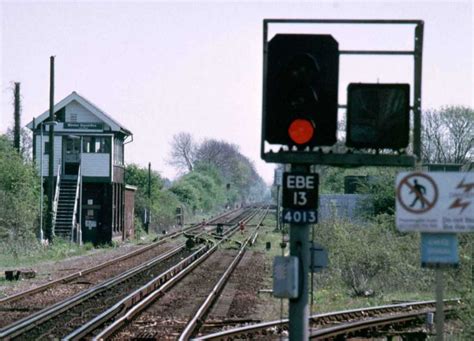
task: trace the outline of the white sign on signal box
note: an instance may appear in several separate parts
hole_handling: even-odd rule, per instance
[[[396,183],[396,227],[401,231],[442,232],[450,233],[469,232],[474,232],[474,173],[446,172],[405,172],[397,174]]]

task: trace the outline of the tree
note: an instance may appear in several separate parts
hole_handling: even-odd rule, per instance
[[[33,144],[33,140],[31,132],[27,129],[23,128],[21,128],[20,133],[20,142],[21,140],[20,147],[20,154],[25,162],[31,162],[32,160]],[[8,140],[13,141],[14,141],[14,133],[13,129],[9,128],[8,128],[5,135]]]
[[[147,168],[142,168],[135,164],[130,164],[126,166],[125,175],[125,182],[130,185],[137,186],[139,191],[145,194],[147,193],[149,177]],[[155,170],[151,172],[150,182],[151,196],[154,197],[163,186],[163,181],[160,176]]]
[[[20,141],[20,137],[21,113],[21,109],[20,88],[20,83],[16,82],[15,81],[14,98],[14,146],[16,150],[17,150],[19,154],[21,152]]]
[[[39,196],[39,180],[32,164],[26,163],[22,159],[6,136],[0,136],[0,236],[9,240],[16,241],[34,236],[36,226],[39,212],[38,208]]]
[[[425,163],[448,163],[465,164],[473,161],[474,153],[474,110],[468,107],[460,106],[447,106],[437,110],[429,110],[423,113],[422,146],[422,158]]]
[[[168,163],[176,168],[181,172],[192,171],[194,167],[194,162],[195,156],[196,146],[191,134],[182,132],[173,136],[171,144],[171,150],[170,157]]]
[[[238,146],[224,141],[220,141],[213,139],[206,139],[199,147],[196,152],[195,165],[208,165],[212,166],[219,171],[224,182],[231,185],[232,191],[236,191],[237,197],[241,202],[256,201],[261,201],[267,192],[263,190],[266,186],[262,178],[258,175],[252,162],[246,157],[239,152]],[[259,193],[250,190],[254,188],[260,188]]]
[[[224,141],[220,141],[213,139],[205,139],[200,145],[196,152],[196,162],[202,164],[214,165],[216,168],[220,170],[224,178],[229,180],[233,174],[236,160],[240,155],[238,147],[236,145],[228,143]]]
[[[172,151],[168,162],[186,174],[173,185],[171,190],[179,197],[181,201],[196,208],[209,209],[218,204],[214,202],[206,202],[202,198],[207,195],[215,196],[210,189],[210,177],[217,187],[225,186],[226,194],[222,196],[227,198],[227,204],[236,201],[244,202],[261,200],[266,193],[266,186],[250,160],[239,152],[238,146],[221,140],[205,139],[201,144],[196,144],[189,133],[179,133],[173,137],[171,144]],[[201,174],[190,176],[190,173],[196,173]],[[201,191],[201,196],[195,194]],[[199,202],[194,202],[195,198]],[[194,186],[194,190],[190,189]]]
[[[148,168],[139,166],[134,164],[126,165],[125,176],[125,180],[127,184],[137,186],[137,190],[135,198],[135,211],[137,217],[143,217],[145,209],[149,209],[151,217],[150,230],[157,232],[168,228],[175,223],[175,211],[176,207],[180,206],[179,198],[172,192],[164,188],[164,185],[167,180],[162,178],[157,171],[151,171],[150,194],[151,198],[148,198]]]

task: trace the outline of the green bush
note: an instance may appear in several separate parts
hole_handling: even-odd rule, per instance
[[[329,251],[330,267],[325,283],[338,283],[341,287],[349,289],[354,296],[362,295],[366,292],[373,292],[378,295],[387,292],[413,290],[426,290],[432,282],[430,276],[420,268],[419,253],[419,238],[417,234],[400,234],[395,229],[392,216],[382,216],[364,226],[357,225],[347,221],[335,220],[317,225],[316,232],[318,239]]]
[[[223,204],[225,200],[222,185],[219,185],[217,181],[211,176],[205,173],[197,172],[191,172],[183,177],[182,181],[184,181],[193,186],[199,191],[199,207],[203,210],[208,212],[214,210],[218,206]]]
[[[197,189],[191,184],[185,181],[179,181],[170,188],[170,192],[174,193],[178,198],[180,202],[189,207],[194,211],[199,208],[199,198],[200,194],[198,189]]]
[[[7,140],[4,136],[0,136],[0,237],[15,242],[22,239],[34,238],[35,230],[38,225],[39,205],[39,180],[32,164],[24,162],[21,157],[12,146],[11,142]]]
[[[473,244],[474,238],[472,233],[458,233],[459,249],[459,257],[460,263],[457,269],[446,271],[447,275],[446,288],[450,288],[454,293],[456,297],[460,297],[463,303],[463,309],[458,309],[458,314],[463,326],[463,335],[467,341],[469,339],[474,339],[474,301],[473,278]]]
[[[152,171],[149,178],[148,168],[141,168],[136,165],[132,164],[126,166],[125,177],[126,183],[137,187],[135,198],[135,212],[136,218],[135,229],[138,231],[142,223],[145,210],[149,209],[151,214],[150,231],[157,231],[175,224],[175,208],[180,205],[179,201],[175,195],[164,188],[164,181],[156,171]],[[150,196],[148,195],[149,181],[150,177]],[[141,223],[138,226],[137,222]]]
[[[176,219],[175,212],[176,208],[181,206],[180,202],[175,194],[168,190],[163,190],[158,193],[156,200],[153,203],[151,215],[151,225],[159,230],[161,230],[172,225],[176,225]]]
[[[185,205],[188,210],[193,215],[204,212],[208,213],[212,212],[228,203],[231,198],[232,189],[228,189],[223,184],[223,180],[211,165],[201,166],[183,176],[173,184],[169,191],[175,194],[181,203]]]

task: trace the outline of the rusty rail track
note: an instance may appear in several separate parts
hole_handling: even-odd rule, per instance
[[[122,283],[130,282],[134,276],[142,276],[141,273],[160,265],[162,261],[175,255],[184,250],[185,244],[182,244],[173,250],[160,255],[149,261],[109,280],[99,284],[69,298],[13,323],[1,329],[0,330],[0,339],[12,339],[20,337],[30,330],[34,330],[37,334],[44,324],[60,315],[63,316],[67,311],[88,301],[93,297],[100,295],[104,295],[105,291],[112,290],[115,286],[122,285]],[[192,256],[198,258],[209,246],[206,246],[201,248],[190,257],[186,258],[190,264]],[[171,278],[174,273],[174,271],[161,278],[161,283]],[[197,229],[203,226],[199,224],[191,227]],[[229,214],[228,211],[224,214],[216,218]],[[173,239],[174,234],[167,237]],[[142,294],[148,294],[144,290]],[[182,261],[180,264],[186,263]],[[179,231],[176,235],[182,231]]]
[[[343,337],[347,338],[348,335],[352,335],[369,330],[378,330],[384,327],[408,323],[421,319],[429,312],[434,312],[435,308],[431,308],[414,312],[407,312],[381,317],[370,318],[366,320],[362,320],[351,322],[347,322],[337,326],[328,327],[311,332],[310,339],[320,340],[331,339],[337,337]]]
[[[380,306],[341,311],[314,315],[310,317],[310,324],[311,328],[318,327],[311,334],[311,339],[329,339],[334,337],[347,335],[360,330],[378,328],[392,324],[397,324],[411,320],[418,319],[428,312],[434,311],[435,307],[435,301],[422,301],[418,302],[414,302]],[[249,325],[232,329],[197,337],[195,340],[226,340],[236,338],[244,338],[242,339],[274,336],[278,336],[283,331],[288,329],[288,319],[279,320]],[[459,304],[459,300],[455,299],[445,300],[445,311],[449,311]]]
[[[94,338],[94,340],[100,340],[108,338],[113,335],[138,314],[160,297],[181,279],[188,274],[202,262],[212,253],[215,251],[220,244],[230,238],[230,236],[238,230],[238,224],[237,224],[228,231],[226,236],[220,240],[206,252],[206,255],[197,260],[187,268],[182,270],[173,280],[169,281],[151,293],[145,298],[139,302],[132,302],[130,299],[117,303],[128,307],[128,310],[119,317],[115,316],[115,321],[99,332]],[[96,319],[96,321],[91,321],[89,326],[84,326],[82,330],[69,335],[65,338],[68,340],[76,340],[86,337],[84,336],[90,337],[89,333],[102,324],[111,318],[104,313],[104,315]],[[251,220],[257,213],[256,211],[245,218],[241,219],[246,222]],[[213,293],[215,293],[219,290],[214,287]],[[193,327],[189,327],[190,330],[195,328]],[[211,299],[205,301],[211,301]]]
[[[202,227],[202,224],[195,224],[179,231],[176,231],[157,241],[149,245],[140,248],[124,255],[102,263],[93,267],[82,270],[76,272],[39,286],[16,294],[1,298],[0,299],[0,306],[11,303],[24,298],[47,290],[59,284],[63,284],[71,282],[87,275],[136,256],[144,253],[147,251],[157,247],[167,241],[177,237],[185,233],[193,231]],[[232,211],[225,212],[209,220],[209,223],[219,220],[237,211],[236,209]]]
[[[161,262],[172,257],[180,252],[184,249],[184,243],[176,248],[161,255],[143,265],[134,268],[101,284],[97,285],[52,306],[44,309],[27,317],[13,323],[0,330],[0,340],[16,338],[34,328],[60,315],[86,301],[91,299],[101,293],[125,282],[138,275],[142,272],[155,266]]]
[[[259,228],[268,213],[268,209],[266,209],[261,216],[254,231],[244,242],[241,246],[239,252],[223,275],[221,277],[217,283],[213,288],[203,303],[198,309],[196,313],[188,323],[178,339],[181,341],[188,340],[199,328],[212,306],[217,300],[224,287],[245,253],[248,245],[252,245],[255,241],[257,237]]]

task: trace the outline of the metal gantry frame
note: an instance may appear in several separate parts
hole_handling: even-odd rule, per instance
[[[311,165],[354,166],[400,166],[411,167],[415,165],[416,161],[420,162],[421,150],[421,83],[422,61],[423,21],[417,20],[327,20],[295,19],[265,19],[264,23],[263,38],[263,85],[261,157],[268,162],[291,164],[291,172],[311,173]],[[413,113],[413,155],[399,154],[382,154],[377,150],[373,153],[360,153],[356,150],[345,153],[323,152],[321,148],[316,151],[282,151],[265,153],[266,92],[267,65],[268,59],[268,27],[270,23],[278,24],[392,24],[415,25],[415,39],[414,50],[340,50],[338,55],[414,55],[414,96],[413,105],[410,109]],[[310,246],[309,239],[310,223],[301,224],[291,223],[289,231],[290,239],[290,256],[297,257],[299,272],[297,285],[299,289],[298,297],[289,299],[289,338],[293,341],[307,340],[309,336],[309,327],[308,290],[309,282],[308,275],[310,264]],[[338,109],[347,107],[338,103]]]
[[[421,160],[421,96],[422,74],[422,57],[424,22],[420,20],[393,20],[373,19],[367,20],[337,19],[263,19],[263,78],[262,125],[261,158],[267,162],[282,163],[296,163],[341,166],[389,166],[412,167]],[[270,24],[335,24],[352,25],[356,24],[389,25],[414,25],[414,50],[340,50],[339,55],[405,55],[414,57],[413,79],[414,95],[413,105],[409,107],[413,113],[413,155],[403,154],[384,154],[377,151],[373,153],[360,152],[356,150],[350,149],[345,153],[337,153],[333,152],[325,153],[320,149],[316,151],[291,151],[265,152],[265,143],[264,139],[265,133],[266,107],[266,85],[268,50],[268,28]],[[338,109],[343,109],[347,106],[339,104]]]

